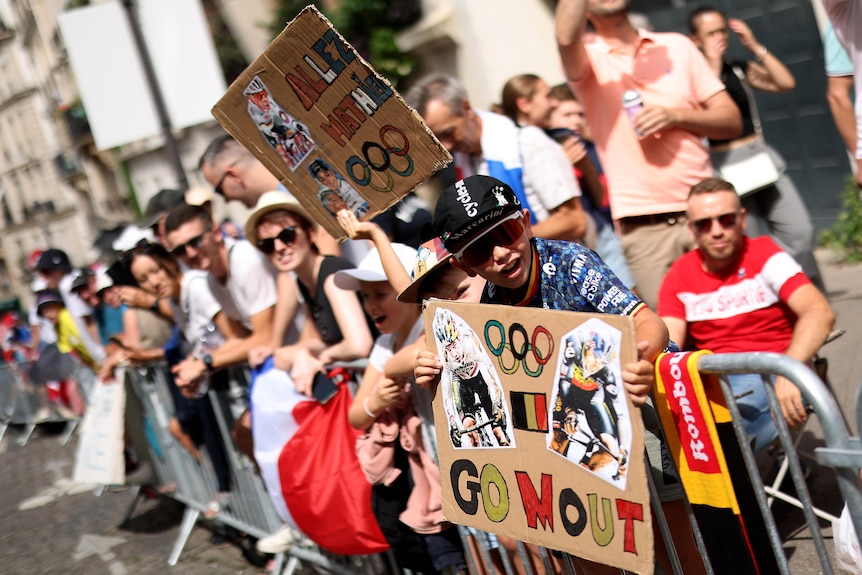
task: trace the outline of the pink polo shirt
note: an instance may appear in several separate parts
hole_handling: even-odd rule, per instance
[[[633,56],[610,48],[597,34],[583,41],[592,66],[583,79],[570,85],[584,106],[607,178],[612,214],[615,219],[648,214],[685,211],[688,193],[693,185],[714,174],[709,155],[701,136],[682,129],[668,129],[639,140],[620,101],[627,90],[637,90],[645,104],[670,108],[701,109],[704,102],[726,88],[688,37],[675,33],[651,33],[639,29],[640,40]]]

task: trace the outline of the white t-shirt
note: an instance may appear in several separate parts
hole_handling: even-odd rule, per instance
[[[220,311],[222,307],[211,291],[207,279],[209,274],[202,270],[185,270],[181,284],[180,301],[176,302],[169,300],[175,322],[182,331],[187,343],[193,347],[207,331],[207,326]]]
[[[52,344],[57,342],[57,335],[53,323],[38,314],[36,306],[29,308],[28,317],[29,326],[38,327],[39,341],[45,344]]]
[[[245,325],[248,329],[252,328],[250,319],[254,315],[275,305],[278,297],[276,279],[278,272],[268,259],[248,241],[225,238],[225,246],[228,252],[228,277],[225,284],[220,283],[212,274],[207,274],[208,285],[212,295],[221,307],[226,316]],[[300,304],[292,322],[287,327],[283,340],[284,346],[298,342],[306,316],[303,300],[297,287],[296,296]]]
[[[212,294],[219,303],[227,316],[244,324],[247,328],[251,329],[251,317],[275,305],[277,297],[276,283],[273,269],[266,257],[246,240],[234,240],[225,237],[224,241],[228,259],[228,276],[224,285],[211,274],[208,274],[208,282]]]

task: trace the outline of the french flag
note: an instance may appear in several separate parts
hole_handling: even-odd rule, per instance
[[[339,384],[339,392],[324,405],[297,392],[288,374],[275,368],[272,357],[252,373],[254,377],[250,396],[255,457],[263,479],[279,517],[286,523],[298,529],[323,549],[341,555],[359,555],[379,553],[386,550],[388,546],[371,510],[371,487],[360,468],[355,452],[355,440],[361,433],[350,426],[347,415],[352,399],[345,383]]]

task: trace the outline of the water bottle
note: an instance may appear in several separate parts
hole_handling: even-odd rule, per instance
[[[622,97],[622,105],[626,112],[633,127],[635,126],[635,117],[644,107],[643,101],[637,91],[633,90],[627,90]],[[644,136],[637,128],[634,128],[636,134],[639,138]]]
[[[206,325],[204,332],[199,338],[193,351],[194,357],[201,358],[205,355],[211,354],[225,343],[225,339],[218,330],[214,323],[211,322]],[[200,398],[207,394],[209,386],[209,375],[206,373],[197,391],[197,397]]]

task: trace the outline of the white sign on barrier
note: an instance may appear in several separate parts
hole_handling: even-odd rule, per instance
[[[91,403],[83,420],[73,476],[73,480],[77,482],[110,485],[125,483],[125,472],[123,452],[124,442],[125,390],[124,382],[125,378],[124,368],[116,371],[116,381],[109,384],[99,383],[94,387]]]

